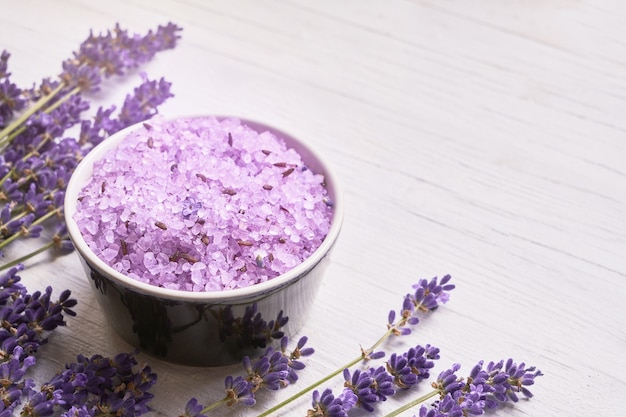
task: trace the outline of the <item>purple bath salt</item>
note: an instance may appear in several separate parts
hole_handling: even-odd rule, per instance
[[[154,119],[132,133],[94,165],[94,174],[80,192],[75,219],[86,242],[99,258],[118,271],[139,281],[169,289],[189,291],[216,291],[246,287],[269,280],[294,268],[319,247],[329,230],[332,212],[323,176],[310,171],[295,150],[288,148],[282,139],[269,132],[258,132],[235,119],[218,120],[212,117],[173,119]]]

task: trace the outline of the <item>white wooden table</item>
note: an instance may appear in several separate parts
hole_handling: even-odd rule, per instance
[[[113,0],[107,2],[0,0],[0,48],[10,51],[13,79],[25,86],[60,72],[60,64],[92,30],[100,32],[119,24],[135,33],[172,21],[184,28],[178,48],[161,54],[143,69],[153,78],[163,76],[173,83],[174,97],[160,110],[167,115],[210,113],[239,115],[272,124],[309,142],[334,165],[347,201],[345,225],[310,319],[303,331],[317,350],[296,386],[261,397],[257,409],[262,410],[357,355],[360,344],[370,345],[385,328],[388,309],[397,309],[414,280],[451,273],[457,286],[449,303],[420,324],[414,335],[388,345],[391,352],[419,343],[436,344],[443,352],[434,374],[459,361],[467,370],[480,359],[514,358],[539,367],[545,374],[534,387],[535,398],[497,413],[508,416],[625,415],[626,376],[626,3],[619,0],[492,1],[488,0],[289,1]],[[52,261],[43,256],[21,274],[31,291],[52,283],[57,292],[69,287],[79,300],[78,317],[69,321],[40,352],[36,377],[45,378],[81,353],[110,355],[132,349],[107,328],[74,253]],[[160,375],[153,404],[155,416],[177,416],[191,395],[204,401],[220,398],[224,376],[239,373],[239,368],[183,368],[141,355]],[[140,78],[138,74],[112,83],[92,104],[119,103]],[[283,411],[283,415],[304,416],[311,400],[309,396]],[[258,414],[238,407],[216,415],[250,416]],[[402,402],[391,399],[380,406],[381,413],[397,408]],[[14,256],[28,244],[16,244],[8,256]]]

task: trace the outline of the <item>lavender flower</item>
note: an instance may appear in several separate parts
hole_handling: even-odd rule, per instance
[[[111,31],[96,36],[92,31],[87,39],[81,44],[79,50],[73,53],[73,57],[63,63],[63,71],[60,77],[65,85],[72,88],[77,87],[82,91],[97,91],[101,76],[107,78],[113,75],[123,75],[130,69],[136,68],[142,64],[151,60],[157,52],[173,48],[180,37],[177,33],[182,30],[172,22],[164,26],[159,26],[156,32],[150,31],[144,36],[130,34],[118,25]]]
[[[534,367],[526,368],[524,363],[517,364],[511,359],[495,362],[490,362],[485,369],[489,377],[484,385],[490,385],[493,389],[487,397],[486,408],[497,408],[500,404],[508,401],[517,402],[519,398],[517,395],[521,393],[523,397],[531,398],[533,395],[527,387],[534,384],[535,377],[544,375]],[[475,383],[477,378],[473,378]]]
[[[380,366],[377,368],[370,368],[370,375],[372,379],[371,391],[377,398],[378,402],[382,401],[386,401],[388,397],[393,396],[397,392],[396,388],[394,384],[394,379],[392,375],[386,371],[385,366]]]
[[[403,300],[403,304],[399,314],[400,318],[396,323],[396,310],[390,310],[388,317],[388,329],[395,335],[407,335],[411,333],[411,329],[408,325],[414,326],[419,323],[419,319],[416,315],[417,312],[428,312],[436,310],[440,304],[445,303],[449,300],[449,292],[456,287],[452,284],[448,284],[452,277],[446,274],[439,283],[437,277],[432,278],[430,281],[423,279],[413,286],[414,293],[407,294]]]
[[[22,346],[26,355],[37,350],[39,346],[47,341],[47,333],[58,327],[66,325],[63,314],[76,315],[72,309],[76,304],[76,300],[70,298],[70,290],[63,291],[57,301],[52,301],[52,288],[48,287],[44,293],[37,291],[30,295],[20,283],[20,277],[16,274],[23,269],[22,264],[12,268],[0,277],[0,316],[2,323],[0,330],[0,344],[7,347]],[[6,357],[8,352],[0,350],[0,357]]]
[[[360,407],[369,412],[374,411],[373,404],[378,402],[379,398],[371,389],[374,380],[371,375],[371,370],[362,371],[357,369],[351,374],[349,370],[345,368],[344,373],[345,382],[344,386],[353,392],[357,399],[355,406]]]
[[[312,409],[308,409],[306,416],[309,417],[348,417],[348,412],[356,404],[357,398],[355,394],[350,390],[345,390],[339,397],[335,397],[331,389],[326,389],[320,394],[317,390],[313,392]]]
[[[60,77],[63,82],[68,86],[75,86],[82,92],[91,92],[91,93],[99,91],[99,86],[101,82],[101,72],[99,68],[87,65],[80,65],[79,61],[71,60],[63,62],[63,71]]]
[[[146,75],[142,73],[142,83],[133,90],[133,94],[128,94],[118,114],[114,118],[115,106],[107,108],[100,107],[92,120],[82,120],[78,143],[83,146],[83,152],[87,151],[101,142],[109,136],[118,131],[133,124],[149,119],[158,113],[158,107],[173,95],[171,91],[171,84],[162,78],[158,81],[149,79]]]
[[[19,111],[25,106],[25,101],[22,96],[22,91],[18,88],[16,84],[12,83],[8,78],[4,78],[4,80],[0,82],[0,127],[6,125],[6,122],[11,120],[15,112]]]
[[[246,379],[251,385],[251,390],[253,393],[262,388],[273,390],[277,390],[297,381],[297,371],[304,369],[305,365],[297,359],[303,356],[309,356],[315,351],[311,348],[303,348],[308,340],[305,336],[299,340],[295,349],[290,354],[286,349],[289,340],[286,336],[281,339],[281,350],[276,350],[271,347],[267,348],[264,354],[253,363],[247,356],[243,360],[243,366],[247,373]]]
[[[91,34],[69,60],[62,62],[63,70],[58,80],[44,79],[37,88],[22,90],[10,82],[8,68],[9,54],[4,50],[0,56],[0,164],[0,204],[4,203],[0,224],[0,251],[18,238],[27,237],[36,238],[42,234],[44,222],[55,216],[55,223],[62,223],[62,193],[76,165],[87,152],[109,135],[129,125],[146,119],[156,114],[158,106],[171,96],[171,84],[163,79],[154,82],[142,74],[142,83],[127,97],[118,114],[113,114],[115,107],[99,110],[93,122],[82,115],[90,107],[83,94],[99,91],[102,78],[123,74],[153,58],[157,52],[173,48],[179,38],[180,28],[170,23],[142,36],[131,34],[117,26],[114,30],[100,35]],[[78,124],[82,127],[79,138],[63,138],[64,133]],[[14,116],[19,110],[22,115],[14,120]],[[58,246],[53,244],[45,248]],[[6,207],[12,208],[8,213]]]
[[[455,364],[450,368],[440,373],[433,386],[442,395],[433,407],[421,406],[418,417],[458,417],[470,415],[482,415],[485,410],[498,408],[507,402],[518,402],[520,392],[525,398],[531,398],[532,394],[527,387],[534,384],[535,378],[543,374],[534,367],[526,368],[524,363],[517,364],[512,359],[490,362],[485,368],[483,360],[474,366],[466,380],[456,375],[461,365]]]
[[[233,378],[232,376],[228,376],[225,380],[225,388],[227,401],[226,405],[231,406],[235,404],[240,403],[245,406],[253,406],[256,402],[253,391],[253,384],[240,376]]]
[[[430,345],[423,347],[418,345],[401,354],[392,354],[386,366],[373,367],[363,370],[358,369],[352,372],[347,368],[343,370],[345,388],[340,397],[335,398],[330,390],[325,390],[321,396],[317,390],[313,395],[313,409],[309,410],[311,416],[327,416],[332,405],[333,414],[342,415],[347,415],[352,408],[360,408],[370,413],[375,411],[375,405],[396,394],[398,390],[405,390],[415,385],[429,376],[429,371],[434,365],[433,360],[439,359],[439,349]],[[353,399],[353,401],[346,401],[346,399]]]
[[[400,388],[406,389],[414,385],[418,382],[418,375],[412,371],[411,367],[408,364],[408,359],[403,355],[392,354],[387,363],[387,371],[393,376],[395,384]]]
[[[80,46],[79,50],[67,62],[80,66],[96,67],[100,69],[106,78],[115,75],[123,75],[127,70],[136,68],[142,64],[151,60],[157,52],[175,47],[181,28],[172,23],[163,26],[159,25],[156,31],[150,30],[145,36],[133,35],[116,24],[114,31],[109,31],[105,33],[96,35],[92,32]]]
[[[38,408],[43,411],[55,412],[59,408],[67,411],[63,414],[69,416],[118,415],[139,416],[149,412],[148,402],[153,398],[153,394],[149,391],[156,382],[156,375],[151,370],[149,366],[139,366],[134,354],[128,353],[123,353],[111,358],[95,355],[89,358],[79,355],[76,362],[66,365],[66,369],[53,376],[47,383],[43,384],[40,391],[32,396],[26,408]]]
[[[0,55],[0,79],[2,79],[7,78],[10,74],[8,71],[8,60],[10,56],[10,55],[7,51],[3,51]]]
[[[61,413],[61,417],[94,417],[96,412],[93,410],[86,407],[88,406],[82,405],[80,406],[73,406],[67,411],[62,414]]]
[[[26,398],[31,394],[34,384],[33,380],[29,378],[25,378],[26,370],[35,364],[35,356],[25,355],[21,346],[15,346],[11,354],[7,356],[3,355],[0,365],[0,380],[3,381],[0,390],[0,399],[2,406],[0,410],[0,416],[8,415],[12,415],[13,410],[18,406],[22,398]]]
[[[418,345],[401,355],[396,354],[392,354],[386,364],[386,369],[393,378],[395,385],[402,389],[407,389],[430,376],[430,370],[434,365],[433,360],[439,359],[439,348],[427,344],[425,347]]]
[[[243,367],[247,374],[245,378],[251,385],[251,389],[253,393],[261,389],[277,390],[281,388],[281,381],[286,379],[288,372],[286,363],[280,353],[275,352],[270,356],[262,356],[253,363],[248,356],[244,357],[243,362]]]
[[[174,95],[170,93],[171,83],[167,82],[163,77],[159,80],[149,80],[145,74],[142,74],[142,82],[140,86],[134,89],[133,94],[127,96],[120,111],[119,118],[120,127],[125,127],[138,122],[149,119],[157,113],[156,108],[166,100]]]
[[[282,337],[279,350],[269,346],[262,355],[254,361],[247,356],[243,358],[242,363],[245,372],[245,376],[228,376],[225,380],[225,397],[219,402],[203,407],[199,404],[196,398],[191,398],[188,402],[184,413],[179,417],[203,417],[205,413],[222,404],[229,406],[240,404],[246,406],[253,406],[256,402],[255,394],[261,389],[276,390],[281,389],[295,382],[298,378],[296,373],[305,368],[304,364],[297,359],[313,354],[314,349],[305,346],[308,339],[304,337],[300,338],[292,352],[288,352],[287,347],[289,341],[288,337]]]
[[[15,112],[18,112],[24,108],[26,101],[23,96],[22,91],[17,85],[11,82],[9,78],[10,74],[8,71],[8,60],[10,55],[7,51],[3,51],[0,54],[0,128],[4,127],[12,118]]]
[[[299,339],[295,348],[291,353],[288,352],[287,347],[289,339],[286,337],[282,337],[280,346],[282,354],[287,360],[288,373],[285,379],[291,384],[295,383],[298,379],[297,372],[305,368],[305,364],[298,359],[312,355],[315,351],[312,347],[305,347],[308,339],[305,335]]]
[[[179,417],[208,417],[204,414],[202,414],[204,406],[198,402],[197,398],[191,398],[186,405],[185,410],[183,414],[179,415]]]
[[[51,239],[51,242],[54,248],[64,251],[68,252],[74,249],[73,245],[69,237],[67,229],[67,225],[64,223],[58,223],[55,227],[54,233]]]
[[[41,345],[46,343],[48,333],[60,326],[65,325],[64,314],[74,315],[72,308],[76,305],[76,301],[70,298],[70,291],[63,291],[57,301],[52,301],[52,288],[48,287],[44,292],[37,291],[30,294],[21,283],[18,273],[24,269],[22,265],[17,265],[0,276],[0,380],[5,381],[0,387],[0,397],[2,405],[0,409],[0,417],[12,415],[20,403],[24,403],[31,416],[50,415],[52,398],[42,394],[35,393],[33,380],[25,377],[25,371],[35,364],[35,354]]]

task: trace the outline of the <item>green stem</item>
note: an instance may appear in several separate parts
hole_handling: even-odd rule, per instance
[[[389,329],[366,351],[367,356],[368,355],[370,354],[388,338],[390,337],[393,332],[393,328],[389,326]]]
[[[331,373],[288,398],[280,403],[260,414],[256,417],[264,417],[269,415],[286,405],[296,400],[320,385],[329,381],[329,380],[343,372],[343,370],[351,367],[362,361],[367,359],[369,355],[393,333],[391,328],[368,349],[363,351],[361,355],[337,369]]]
[[[0,147],[4,146],[8,142],[10,141],[9,137],[10,133],[19,127],[31,116],[36,112],[42,108],[53,98],[65,87],[65,83],[61,82],[55,89],[45,96],[41,97],[39,100],[32,105],[14,121],[0,131]]]
[[[54,215],[62,212],[63,206],[61,206],[49,212],[32,222],[30,226],[38,225]],[[24,235],[22,231],[15,233],[4,240],[0,242],[0,249],[4,248],[19,237]]]
[[[1,179],[0,180],[0,186],[9,178],[12,176],[15,171],[14,167],[12,167],[5,176]]]
[[[60,206],[47,213],[41,217],[32,222],[31,226],[38,225],[42,223],[46,220],[54,215],[60,214],[63,209],[63,206]]]
[[[0,271],[10,268],[27,260],[51,248],[56,244],[53,240],[47,244],[30,253],[12,261],[0,266]]]
[[[81,91],[80,87],[76,86],[70,91],[61,98],[54,103],[52,105],[45,109],[45,112],[49,114],[51,112],[57,108],[71,97],[77,94]]]
[[[406,411],[439,394],[440,394],[440,390],[437,389],[422,396],[387,414],[383,417],[393,417],[397,416]]]
[[[48,114],[57,108],[71,97],[76,94],[80,92],[80,87],[76,87],[70,91],[57,101],[43,111],[43,112]],[[25,126],[15,126],[15,130],[9,134],[9,135],[2,139],[3,142],[10,142],[17,136],[25,130]],[[0,142],[0,147],[4,145],[4,143]]]
[[[0,249],[1,249],[7,246],[19,237],[23,235],[24,234],[20,231],[13,234],[2,241],[0,243]]]
[[[23,210],[16,214],[15,216],[11,217],[9,221],[6,222],[7,224],[14,221],[18,220],[24,217],[28,214],[28,211],[21,209],[24,209],[24,207],[18,207],[13,209],[14,210]]]
[[[222,405],[227,403],[230,400],[227,397],[210,405],[205,407],[199,414],[204,414]]]

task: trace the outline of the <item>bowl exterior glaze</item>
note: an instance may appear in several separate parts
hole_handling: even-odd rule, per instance
[[[325,255],[312,269],[305,272],[284,285],[249,296],[208,303],[173,300],[139,292],[120,284],[81,257],[81,261],[100,306],[113,329],[128,343],[164,360],[191,366],[220,366],[240,361],[245,354],[253,356],[256,349],[262,348],[271,343],[271,333],[293,336],[303,325],[316,296],[330,257]]]
[[[256,350],[264,348],[283,335],[294,336],[304,325],[328,266],[332,249],[339,234],[343,218],[343,203],[336,181],[326,164],[312,150],[290,135],[260,123],[239,118],[242,123],[258,131],[267,130],[284,139],[288,146],[296,150],[310,169],[325,176],[327,189],[333,204],[333,217],[330,230],[322,245],[307,259],[291,271],[264,283],[241,289],[207,293],[197,293],[168,290],[138,282],[115,271],[96,256],[85,243],[73,218],[79,191],[92,174],[93,163],[103,157],[108,149],[114,148],[130,131],[141,127],[134,126],[117,133],[92,150],[76,169],[67,187],[65,213],[70,238],[74,244],[100,307],[109,324],[125,341],[143,351],[166,361],[193,366],[219,366],[238,362],[245,355],[254,356]]]

